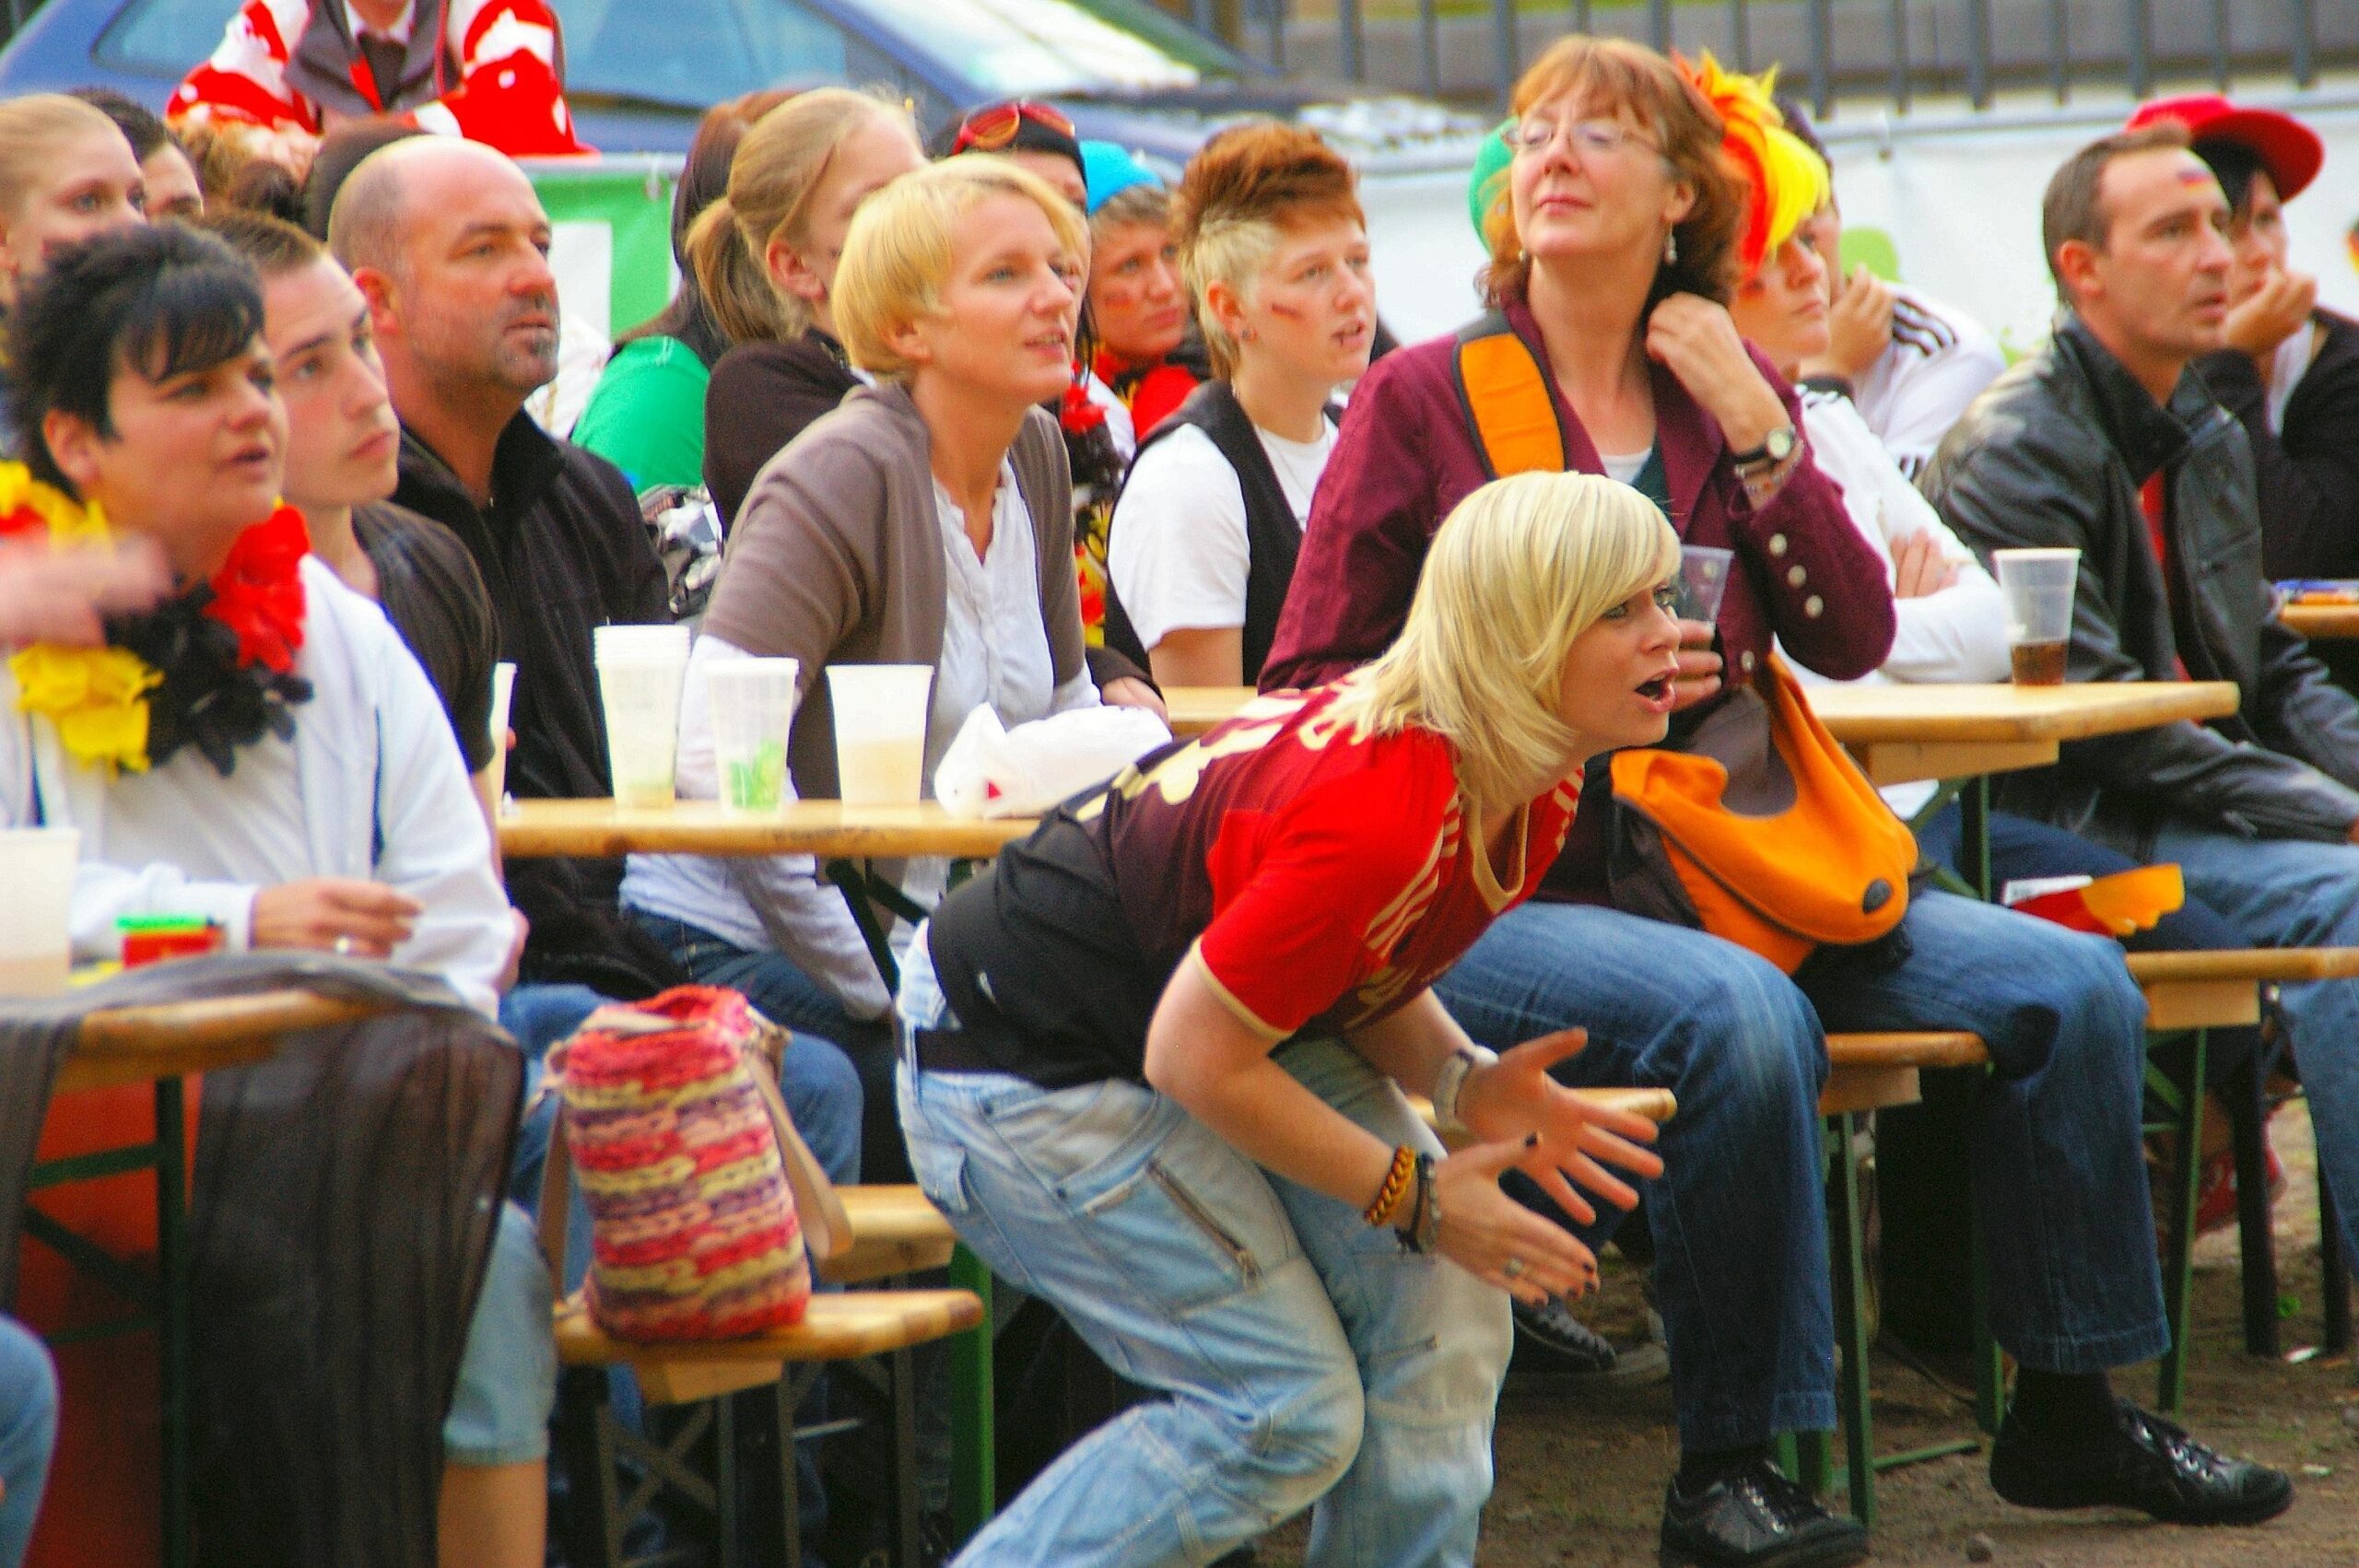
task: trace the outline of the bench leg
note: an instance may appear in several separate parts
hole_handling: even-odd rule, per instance
[[[1838,1352],[1838,1407],[1844,1431],[1850,1513],[1871,1529],[1876,1519],[1873,1446],[1870,1381],[1863,1225],[1855,1153],[1856,1115],[1847,1113],[1827,1118],[1834,1136],[1834,1172],[1829,1185],[1837,1260],[1832,1300]]]
[[[2257,1060],[2243,1069],[2226,1093],[2237,1182],[2240,1277],[2245,1340],[2248,1353],[2273,1358],[2281,1352],[2278,1281],[2266,1174],[2267,1129],[2264,1076]]]
[[[2327,1182],[2321,1161],[2318,1190],[2321,1228],[2320,1251],[2323,1298],[2323,1347],[2328,1354],[2340,1354],[2352,1344],[2351,1276],[2339,1212]]]
[[[2158,1368],[2157,1405],[2162,1413],[2176,1415],[2182,1408],[2190,1345],[2192,1250],[2201,1166],[2200,1147],[2204,1100],[2205,1062],[2208,1030],[2194,1029],[2187,1077],[2175,1086],[2178,1102],[2175,1155],[2170,1176],[2170,1244],[2164,1260],[2164,1293],[2172,1341]]]
[[[893,1430],[892,1543],[897,1568],[921,1568],[921,1555],[915,1431],[916,1414],[914,1359],[909,1348],[897,1350],[885,1359],[891,1387]]]
[[[565,1466],[569,1483],[566,1507],[557,1524],[568,1562],[577,1568],[619,1568],[624,1522],[616,1494],[616,1453],[606,1421],[606,1370],[602,1367],[573,1367],[561,1373],[554,1436]]]
[[[951,1504],[954,1534],[961,1544],[991,1519],[996,1505],[992,1281],[989,1269],[962,1245],[955,1249],[949,1268],[949,1284],[973,1292],[983,1303],[980,1326],[950,1341],[953,1457]]]

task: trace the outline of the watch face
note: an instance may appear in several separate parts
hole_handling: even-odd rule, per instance
[[[1797,445],[1796,433],[1790,426],[1774,430],[1768,434],[1764,444],[1765,452],[1773,461],[1781,462],[1790,456]]]

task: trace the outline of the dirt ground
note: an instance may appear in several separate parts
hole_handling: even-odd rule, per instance
[[[2292,1362],[2257,1359],[2243,1353],[2234,1230],[2199,1243],[2195,1280],[2195,1346],[2186,1423],[2213,1445],[2293,1471],[2299,1497],[2286,1515],[2258,1528],[2200,1532],[2160,1526],[2130,1514],[2047,1515],[2010,1507],[1988,1488],[1984,1453],[1963,1455],[1881,1474],[1874,1562],[1888,1564],[1990,1562],[2025,1568],[2318,1568],[2359,1563],[2359,1388],[2348,1356]],[[1676,1459],[1669,1385],[1579,1389],[1540,1387],[1511,1374],[1498,1419],[1496,1492],[1487,1512],[1480,1561],[1492,1568],[1654,1564],[1663,1485]],[[2300,1304],[2283,1326],[2289,1352],[2318,1341],[2320,1306],[2314,1153],[2306,1118],[2298,1101],[2274,1119],[2273,1137],[2291,1178],[2276,1219],[2281,1294]],[[1889,1452],[1975,1435],[1969,1400],[1880,1349],[1872,1367],[1877,1447]],[[1618,1342],[1629,1342],[1643,1306],[1627,1266],[1612,1270],[1592,1320]],[[1260,1560],[1270,1568],[1297,1568],[1303,1538],[1301,1524],[1264,1543]],[[2116,1374],[2120,1391],[2149,1403],[2155,1388],[2152,1367]]]

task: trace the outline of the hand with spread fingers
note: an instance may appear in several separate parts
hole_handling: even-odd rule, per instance
[[[1433,1176],[1440,1215],[1436,1248],[1444,1256],[1484,1281],[1530,1305],[1538,1305],[1554,1294],[1575,1299],[1595,1287],[1598,1276],[1594,1254],[1566,1229],[1507,1195],[1497,1183],[1508,1168],[1529,1168],[1535,1155],[1544,1157],[1544,1141],[1534,1133],[1462,1148],[1435,1165]]]
[[[1532,1141],[1511,1163],[1527,1174],[1573,1219],[1584,1224],[1596,1219],[1594,1207],[1577,1191],[1575,1183],[1626,1211],[1638,1201],[1635,1189],[1605,1168],[1609,1164],[1650,1180],[1663,1172],[1661,1157],[1640,1145],[1656,1141],[1657,1128],[1646,1117],[1590,1104],[1552,1077],[1550,1069],[1578,1053],[1587,1044],[1587,1031],[1576,1028],[1548,1035],[1516,1047],[1470,1072],[1457,1100],[1460,1118],[1479,1137],[1495,1141],[1524,1136]]]

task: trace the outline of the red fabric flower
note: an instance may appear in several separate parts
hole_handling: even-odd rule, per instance
[[[1089,398],[1086,387],[1078,382],[1068,385],[1062,396],[1059,415],[1061,427],[1068,435],[1080,436],[1103,426],[1106,420],[1106,409]]]
[[[236,633],[241,665],[258,663],[280,674],[289,671],[303,640],[305,594],[298,568],[311,544],[302,514],[291,505],[282,505],[272,516],[242,532],[210,583],[215,596],[204,612]]]

